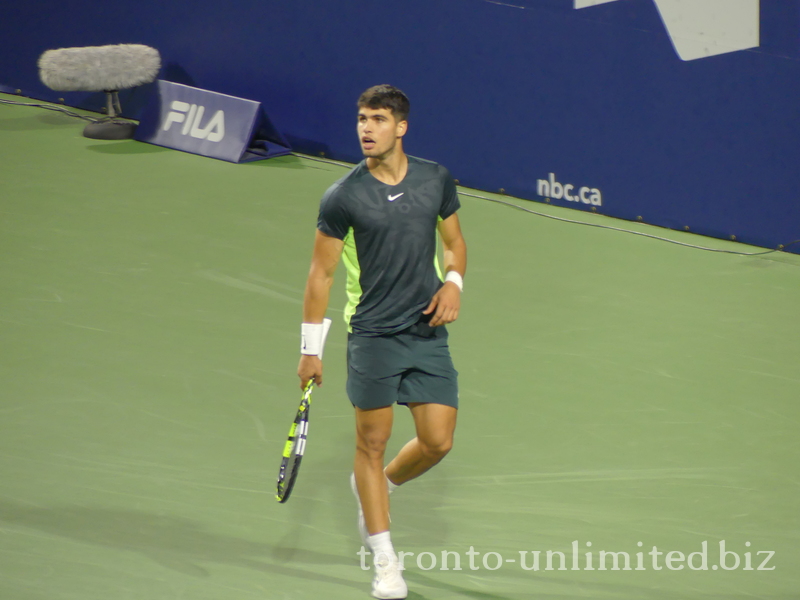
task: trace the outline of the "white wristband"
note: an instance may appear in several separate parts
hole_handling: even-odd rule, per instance
[[[453,270],[448,271],[446,276],[445,281],[450,281],[454,283],[458,286],[459,290],[463,292],[463,277],[457,272]]]
[[[307,355],[315,355],[321,358],[323,354],[325,341],[332,322],[330,319],[325,318],[322,323],[302,323],[301,328],[301,353]]]

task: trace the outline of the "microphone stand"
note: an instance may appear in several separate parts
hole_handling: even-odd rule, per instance
[[[106,102],[107,116],[95,122],[87,124],[83,132],[84,136],[91,139],[114,140],[129,139],[133,137],[137,126],[138,125],[134,122],[120,118],[122,110],[118,94],[118,90],[105,90]]]

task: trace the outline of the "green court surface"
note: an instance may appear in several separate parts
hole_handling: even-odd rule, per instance
[[[370,574],[359,567],[355,504],[348,485],[353,449],[353,415],[344,391],[343,270],[337,277],[329,314],[335,321],[326,349],[326,383],[315,392],[306,457],[292,500],[280,506],[273,497],[281,449],[300,395],[296,371],[302,296],[320,196],[347,168],[294,155],[240,166],[131,141],[103,142],[82,138],[80,121],[38,109],[0,105],[0,382],[0,600],[331,600],[369,598]],[[625,233],[555,221],[464,195],[460,215],[470,252],[461,319],[450,327],[452,352],[460,373],[461,405],[455,448],[439,467],[392,495],[393,540],[405,553],[411,600],[633,599],[787,599],[800,597],[800,436],[800,256],[780,253],[749,257],[696,250]],[[523,201],[517,203],[551,215],[628,228],[720,249],[758,252],[753,248]],[[414,434],[408,413],[398,408],[392,452]],[[728,553],[720,568],[720,542]]]

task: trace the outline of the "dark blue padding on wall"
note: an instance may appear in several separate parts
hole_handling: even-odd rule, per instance
[[[200,0],[190,6],[144,0],[134,5],[78,0],[71,2],[4,3],[0,8],[0,83],[6,91],[21,88],[27,95],[98,109],[102,95],[54,93],[38,83],[36,60],[46,48],[140,42],[159,49],[164,63],[161,78],[261,102],[277,127],[297,150],[353,161],[360,159],[355,132],[355,100],[364,87],[385,82],[399,86],[411,96],[412,111],[406,147],[410,153],[444,163],[464,185],[542,200],[543,181],[572,185],[578,201],[552,197],[552,203],[656,224],[771,247],[800,238],[800,170],[795,164],[800,153],[800,122],[797,105],[800,94],[800,0],[762,0],[759,47],[686,62],[678,57],[653,0],[623,0],[581,10],[573,9],[573,0],[406,0],[378,10],[366,10],[364,4],[325,0],[310,2],[243,1],[229,4]],[[145,102],[144,94],[135,90],[123,95],[123,107],[135,118]]]

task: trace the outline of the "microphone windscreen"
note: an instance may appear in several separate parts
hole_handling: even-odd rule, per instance
[[[161,65],[161,60],[158,51],[148,46],[136,44],[113,45],[56,49],[44,52],[38,62],[41,81],[50,88],[57,91],[89,91],[96,92],[126,89],[152,82],[157,75]]]

